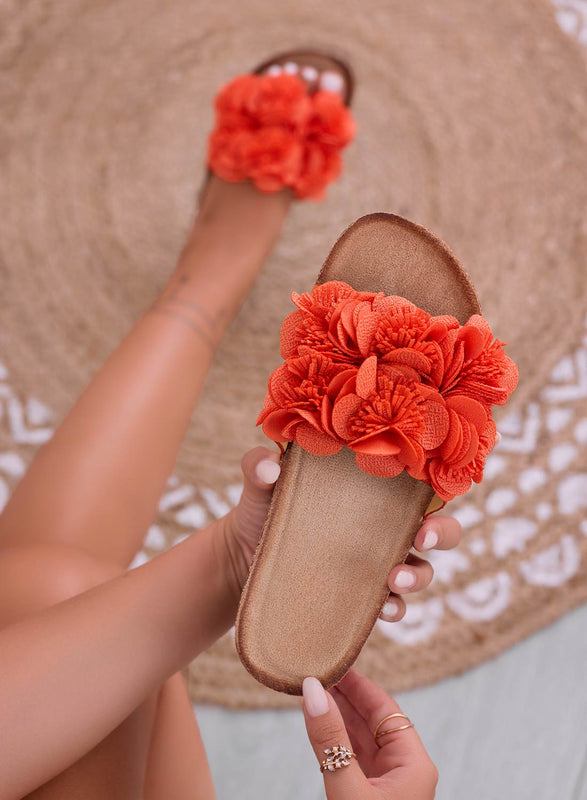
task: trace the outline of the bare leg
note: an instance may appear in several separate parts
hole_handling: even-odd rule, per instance
[[[235,576],[231,557],[224,543],[234,512],[142,566],[49,607],[6,625],[0,632],[3,677],[0,683],[0,752],[0,800],[14,800],[63,774],[69,778],[68,771],[94,747],[102,772],[89,759],[85,761],[88,796],[94,798],[98,777],[102,788],[109,773],[104,772],[104,752],[99,746],[168,680],[233,625],[245,569]],[[23,588],[30,593],[29,611],[39,601],[38,588],[31,579],[25,588],[19,580],[11,600],[9,588],[15,574],[24,574],[23,556],[43,558],[42,549],[59,550],[56,587],[70,586],[74,593],[111,574],[112,567],[80,552],[65,553],[66,548],[52,545],[5,549],[0,556],[0,594],[2,608],[11,608],[11,613],[21,613]],[[130,722],[125,729],[132,740],[118,743],[131,762],[124,761],[114,747],[110,750],[112,771],[122,768],[114,785],[128,788],[131,777],[135,781],[134,792],[103,792],[104,799],[137,800],[137,766],[144,765],[146,747],[144,731]],[[260,532],[271,494],[266,484],[261,485],[253,470],[245,481],[245,494],[249,492],[248,522]],[[82,789],[83,775],[77,774],[77,790]],[[272,452],[259,447],[260,457]],[[66,800],[81,795],[60,795]],[[45,600],[51,595],[43,590]]]
[[[180,800],[212,800],[215,795],[212,779],[204,747],[183,676],[177,673],[164,684],[160,693],[147,764],[144,786],[144,800],[164,800],[164,798],[180,798]]]
[[[218,343],[257,275],[261,265],[278,236],[292,199],[289,191],[265,196],[248,184],[229,185],[214,177],[208,185],[203,206],[167,288],[108,360],[68,414],[51,441],[43,446],[0,517],[0,554],[17,550],[17,559],[44,545],[72,547],[105,564],[126,568],[141,545],[170,472]],[[118,789],[144,768],[153,717],[164,714],[156,698],[173,696],[171,691],[162,691],[150,680],[148,693],[133,694],[134,701],[120,712],[118,729],[103,730],[103,738],[77,756],[78,761],[35,793],[36,798],[79,796],[81,786],[87,799],[108,766],[125,754],[123,771],[115,782]],[[24,642],[31,642],[26,633],[16,649],[25,654]],[[135,664],[130,660],[127,665],[130,675]],[[108,697],[111,709],[116,698]]]
[[[24,618],[31,618],[41,611],[121,574],[123,570],[96,560],[72,548],[52,544],[25,548],[3,549],[0,553],[0,638],[11,623]],[[85,800],[131,800],[140,796],[158,697],[154,692],[114,729],[76,762],[27,796],[32,800],[67,800],[83,796]],[[38,636],[23,649],[20,669],[35,656],[37,643],[43,638]],[[13,793],[5,795],[7,776],[7,764],[2,764],[3,779],[0,786],[0,799],[22,797]],[[4,688],[11,683],[11,673],[5,661],[2,681]],[[38,720],[28,714],[28,722],[37,730]],[[28,754],[22,753],[21,758],[35,760],[30,746]],[[87,683],[92,681],[87,675],[82,678]],[[73,685],[69,688],[74,694],[76,690]]]
[[[0,546],[53,542],[75,545],[98,557],[126,567],[132,561],[153,518],[217,346],[227,326],[249,290],[280,231],[292,198],[287,191],[265,196],[248,183],[230,185],[213,176],[207,190],[204,205],[167,288],[102,367],[49,442],[40,451],[0,517]]]
[[[0,553],[15,547],[24,552],[46,543],[57,553],[59,545],[73,546],[124,569],[130,563],[141,543],[173,464],[216,347],[225,328],[243,300],[281,226],[290,202],[288,195],[262,196],[249,185],[224,185],[215,177],[207,188],[206,203],[166,290],[100,371],[52,439],[40,452],[0,518]],[[160,786],[173,780],[177,789],[183,785],[186,797],[210,798],[214,796],[208,764],[196,721],[184,689],[183,697],[177,674],[147,698],[109,734],[64,771],[32,793],[33,800],[49,800],[83,796],[89,800],[102,797],[131,799],[145,779],[149,798],[156,798]],[[250,231],[259,225],[258,214],[273,227],[269,237],[250,240]],[[170,730],[191,751],[168,751]],[[46,562],[27,575],[28,579],[51,572]],[[225,224],[229,226],[235,257],[231,259]],[[234,216],[216,211],[220,201]],[[243,243],[247,235],[251,244],[247,254]],[[62,598],[57,590],[54,602]]]
[[[99,371],[50,440],[39,452],[0,517],[0,547],[50,542],[73,545],[125,568],[132,561],[152,520],[217,347],[229,323],[243,301],[280,232],[294,195],[289,190],[268,194],[260,192],[250,183],[229,184],[211,175],[195,224],[166,288]],[[328,60],[318,69],[328,71]],[[315,76],[308,81],[315,88]]]

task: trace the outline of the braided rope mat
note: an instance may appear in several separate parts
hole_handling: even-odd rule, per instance
[[[420,222],[445,239],[467,267],[478,290],[484,314],[520,368],[520,384],[507,408],[495,415],[503,440],[488,459],[485,481],[447,508],[464,523],[465,537],[458,550],[431,554],[436,576],[432,586],[409,601],[407,615],[401,623],[378,622],[357,664],[389,692],[417,686],[460,672],[491,657],[584,600],[587,594],[587,342],[584,208],[587,117],[584,2],[448,0],[444,3],[340,3],[285,0],[278,8],[256,0],[246,5],[125,0],[100,5],[84,0],[3,0],[0,4],[0,272],[3,297],[0,320],[0,505],[91,375],[162,286],[190,224],[201,177],[206,134],[212,122],[211,102],[218,85],[276,50],[308,44],[333,49],[351,60],[357,75],[357,139],[347,153],[345,174],[330,190],[325,205],[295,204],[279,245],[220,348],[201,403],[137,565],[229,510],[241,493],[239,466],[242,451],[265,440],[253,427],[270,372],[279,361],[277,332],[290,308],[289,292],[309,289],[336,236],[356,217],[374,210],[391,210]],[[192,699],[235,707],[289,707],[298,701],[258,685],[240,665],[229,633],[190,666]]]

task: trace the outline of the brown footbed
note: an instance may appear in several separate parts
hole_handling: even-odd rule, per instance
[[[318,50],[292,50],[277,54],[261,63],[253,70],[253,74],[260,74],[273,64],[284,64],[288,61],[294,60],[301,66],[313,66],[320,72],[329,69],[337,72],[343,76],[345,85],[344,102],[346,106],[350,106],[354,92],[355,81],[353,72],[349,64],[341,58]],[[212,173],[211,169],[207,168],[202,184],[198,192],[198,205],[202,205],[202,200]],[[310,92],[317,87],[310,85]]]
[[[237,651],[245,667],[258,681],[278,691],[300,695],[304,676],[316,676],[326,688],[338,682],[357,658],[387,598],[389,570],[405,560],[434,493],[429,485],[410,477],[405,471],[395,478],[381,478],[362,472],[355,464],[354,453],[346,448],[334,456],[315,456],[291,442],[281,461],[282,469],[238,609],[235,637]],[[343,280],[358,290],[377,291],[404,296],[433,315],[452,314],[463,325],[472,314],[482,312],[469,276],[444,243],[420,226],[393,214],[377,213],[361,217],[342,234],[333,247],[316,281]]]

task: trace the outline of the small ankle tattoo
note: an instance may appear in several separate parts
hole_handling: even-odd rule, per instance
[[[209,349],[212,354],[216,351],[219,341],[211,335],[209,330],[206,329],[210,327],[206,322],[201,320],[195,315],[186,310],[170,307],[169,301],[158,301],[148,311],[163,314],[176,320],[191,329]]]
[[[173,293],[166,297],[162,301],[162,303],[177,305],[193,311],[198,318],[209,327],[212,331],[220,326],[222,322],[219,312],[215,315],[211,314],[199,304],[195,301],[179,297],[177,293]]]

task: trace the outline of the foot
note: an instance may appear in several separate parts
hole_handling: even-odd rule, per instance
[[[209,343],[211,353],[215,350],[228,324],[242,303],[279,236],[294,195],[290,189],[272,193],[260,192],[250,180],[232,184],[211,173],[200,194],[200,207],[176,267],[157,304],[159,310],[163,308],[181,318]],[[326,56],[302,52],[295,54],[286,54],[263,65],[258,74],[297,71],[311,93],[320,88],[341,92],[348,101],[350,94],[349,79],[337,62]]]
[[[266,255],[277,239],[294,196],[289,189],[269,194],[259,191],[251,182],[229,183],[211,173],[202,190],[196,225],[200,222],[215,225],[221,235],[225,235],[230,228],[232,237],[239,231],[251,246],[260,247]],[[299,54],[286,54],[263,65],[259,74],[277,75],[283,72],[298,75],[305,83],[310,94],[320,88],[337,92],[349,99],[348,79],[337,62],[328,57],[317,54],[300,52]]]
[[[277,240],[294,196],[289,189],[271,193],[260,192],[251,182],[229,183],[211,173],[201,192],[198,213],[172,276],[157,303],[158,308],[174,314],[206,340],[212,354],[220,341],[227,326],[248,293],[263,264]],[[325,56],[298,53],[295,61],[291,53],[264,64],[259,74],[276,74],[279,69],[291,73],[297,71],[311,93],[319,88],[345,93],[345,101],[350,97],[349,80],[337,62]]]

